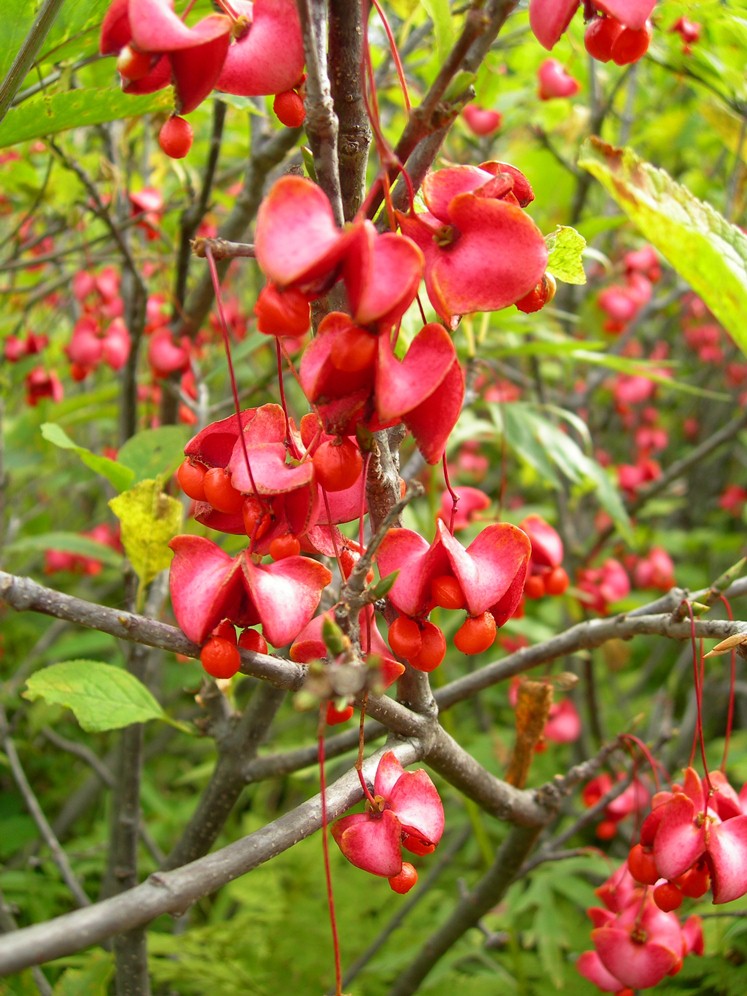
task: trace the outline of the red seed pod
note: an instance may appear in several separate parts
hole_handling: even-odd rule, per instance
[[[215,467],[206,471],[203,481],[205,500],[211,504],[217,511],[227,514],[238,514],[242,509],[244,496],[232,486],[230,476],[224,468]]]
[[[396,655],[407,660],[418,655],[422,649],[422,636],[420,628],[416,621],[406,616],[399,616],[390,624],[388,635],[389,644]]]
[[[363,461],[359,448],[352,440],[340,437],[334,440],[327,440],[320,445],[314,453],[312,459],[318,483],[328,491],[333,492],[342,491],[351,487],[362,473]]]
[[[536,286],[525,296],[516,302],[517,309],[527,314],[536,312],[540,310],[547,304],[553,300],[556,292],[556,282],[552,274],[546,272]]]
[[[546,595],[560,595],[564,593],[569,586],[569,578],[567,573],[562,567],[558,566],[553,569],[544,579],[545,591]]]
[[[240,656],[235,644],[221,637],[214,636],[209,638],[200,651],[200,660],[205,671],[215,678],[222,679],[230,678],[237,673],[240,667]]]
[[[413,886],[417,883],[418,877],[417,871],[411,863],[407,862],[403,862],[401,871],[395,876],[388,878],[389,884],[392,890],[400,894],[405,894],[411,890]]]
[[[178,469],[176,474],[178,482],[183,492],[189,497],[196,501],[205,501],[204,480],[207,468],[203,465],[198,463],[194,463],[189,459],[185,459]]]
[[[462,653],[472,655],[481,653],[488,649],[495,641],[497,630],[495,619],[488,610],[475,617],[468,617],[454,635],[454,645]]]
[[[435,605],[448,609],[458,610],[465,607],[465,597],[461,587],[457,579],[450,575],[445,575],[433,579],[431,583],[431,596]]]
[[[661,876],[659,874],[657,870],[653,852],[644,848],[639,842],[631,848],[628,858],[628,868],[631,874],[636,881],[644,885],[654,885]]]
[[[683,899],[683,893],[673,882],[665,882],[656,886],[653,891],[653,897],[655,902],[659,909],[665,912],[670,912],[677,909],[681,906]]]
[[[141,52],[129,45],[125,45],[120,52],[116,62],[116,69],[125,81],[134,82],[144,78],[150,72],[153,61],[153,55]]]
[[[650,23],[647,22],[644,28],[637,30],[625,28],[615,40],[612,46],[611,53],[612,60],[618,65],[627,65],[639,61],[647,52],[653,33]]]
[[[264,536],[272,525],[273,519],[271,513],[261,500],[254,496],[250,495],[244,497],[240,510],[246,534],[256,542]]]
[[[421,671],[430,672],[436,669],[442,662],[446,653],[446,641],[443,633],[440,628],[429,622],[425,622],[421,631],[422,645],[421,651],[415,658],[407,658],[412,667]]]
[[[159,133],[158,141],[163,152],[171,158],[176,159],[184,158],[190,150],[193,140],[193,129],[187,120],[174,114],[164,124]]]
[[[306,114],[303,100],[295,90],[288,90],[276,95],[273,102],[273,109],[280,122],[287,127],[293,128],[300,127],[304,122]]]
[[[589,55],[596,60],[602,62],[609,62],[612,57],[612,47],[615,41],[624,29],[622,25],[613,17],[597,17],[590,21],[585,31],[584,40],[585,47]]]
[[[300,555],[301,545],[298,539],[290,533],[272,539],[269,548],[269,553],[273,560],[277,561],[292,556]]]
[[[526,580],[524,590],[525,597],[531,599],[537,599],[545,596],[545,581],[543,575],[529,575]]]

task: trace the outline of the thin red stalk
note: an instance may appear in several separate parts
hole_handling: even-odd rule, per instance
[[[368,693],[365,691],[361,705],[359,724],[359,734],[358,755],[355,766],[366,800],[376,809],[378,808],[375,798],[368,787],[362,772],[365,741],[365,733],[364,728]]]
[[[382,22],[388,40],[391,53],[394,61],[402,92],[406,110],[409,114],[411,111],[411,104],[403,68],[394,37],[389,23],[385,14],[377,0],[371,0]]]
[[[327,519],[330,525],[330,534],[340,575],[344,580],[344,572],[334,526],[331,521],[331,510],[326,489],[320,484],[319,486],[323,497]]]
[[[277,341],[279,345],[285,360],[291,373],[299,386],[303,392],[303,387],[300,380],[300,376],[287,349],[282,337],[278,337]],[[316,411],[315,405],[314,410]]]
[[[320,776],[320,796],[322,831],[322,844],[327,896],[334,955],[335,971],[336,996],[342,996],[342,975],[339,937],[336,918],[329,852],[326,798],[325,750],[324,742],[325,720],[325,707],[321,706],[320,713],[318,735],[318,759]]]
[[[625,734],[620,738],[628,743],[636,746],[641,752],[649,764],[654,778],[656,790],[660,791],[660,784],[658,772],[659,764],[654,758],[646,744],[633,734]]]
[[[286,397],[284,388],[282,360],[283,356],[280,345],[280,339],[276,337],[276,350],[278,381],[280,400],[284,415],[286,436],[287,443],[294,459],[300,459],[301,454],[299,453],[292,434],[288,415]]]
[[[452,501],[452,506],[449,523],[449,531],[453,536],[454,530],[454,522],[458,504],[460,500],[460,495],[453,490],[450,482],[446,454],[445,452],[442,459],[443,472],[445,485],[448,491]]]
[[[252,472],[245,438],[241,422],[240,404],[233,364],[227,323],[223,309],[220,282],[211,248],[207,246],[206,255],[216,300],[216,304],[220,320],[235,410],[238,426],[239,437],[241,442],[245,463],[253,492],[258,493]]]
[[[736,649],[732,649],[730,653],[730,678],[729,697],[725,736],[725,741],[723,755],[720,767],[721,772],[725,772],[733,724],[735,700],[736,668]],[[722,592],[719,597],[725,607],[730,622],[734,618],[729,601]]]
[[[375,144],[383,172],[380,178],[388,220],[392,230],[396,230],[396,222],[388,174],[388,167],[396,163],[396,158],[381,129],[377,96],[367,29],[363,51],[364,74],[362,92],[367,114],[373,131]]]
[[[702,721],[702,699],[703,677],[701,669],[702,661],[702,647],[699,655],[698,650],[698,641],[695,629],[695,617],[690,601],[685,601],[690,619],[691,629],[691,642],[693,654],[693,666],[695,686],[697,716],[695,736],[700,747],[701,758],[703,766],[704,778],[707,787],[705,807],[707,811],[709,797],[712,791],[707,762]],[[695,743],[691,757],[691,764],[694,756]]]
[[[235,22],[238,22],[239,16],[228,1],[229,0],[217,0],[218,5],[224,12],[228,16]]]
[[[422,322],[423,320],[424,325],[427,324],[427,320],[423,305],[421,299],[420,292],[416,296],[417,305],[420,311]],[[403,172],[403,176],[407,176],[406,172]],[[408,181],[409,183],[409,176]]]

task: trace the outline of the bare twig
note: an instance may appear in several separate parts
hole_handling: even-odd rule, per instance
[[[90,906],[91,901],[78,880],[66,854],[55,835],[27,778],[8,728],[7,717],[3,706],[0,702],[0,740],[13,776],[27,808],[50,851],[53,860],[67,886],[80,907]]]

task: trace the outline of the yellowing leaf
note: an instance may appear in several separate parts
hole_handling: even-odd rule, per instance
[[[586,241],[582,235],[570,226],[558,226],[557,230],[546,237],[545,241],[549,252],[547,270],[557,279],[570,284],[580,285],[586,283],[586,275],[583,267],[582,258],[586,245]]]
[[[163,493],[157,481],[146,480],[111,500],[109,504],[121,524],[121,539],[126,553],[143,587],[152,581],[157,574],[169,566],[173,554],[167,544],[181,528],[182,510],[179,501]]]
[[[578,164],[597,178],[641,232],[661,253],[702,299],[743,351],[747,354],[747,327],[743,318],[747,312],[747,236],[738,228],[731,224],[710,205],[695,198],[689,190],[675,181],[665,172],[641,160],[629,149],[614,148],[598,139],[591,139],[583,148]]]

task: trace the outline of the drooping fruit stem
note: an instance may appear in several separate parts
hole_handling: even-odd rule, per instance
[[[328,904],[333,945],[335,969],[335,996],[342,996],[342,979],[341,960],[338,929],[336,918],[329,852],[328,839],[328,825],[326,801],[325,745],[324,737],[325,727],[325,708],[323,704],[320,709],[317,739],[320,788],[323,856]]]
[[[736,648],[732,648],[730,655],[730,671],[728,707],[724,739],[724,747],[720,770],[725,773],[733,724],[735,701],[736,669]],[[720,594],[719,597],[725,607],[729,620],[733,621],[734,616],[729,602],[725,595]]]
[[[245,437],[241,423],[240,404],[236,379],[233,365],[228,327],[223,308],[220,283],[211,247],[207,245],[205,251],[207,261],[215,295],[225,349],[239,436],[241,442],[244,459],[253,492],[257,494],[257,489],[252,472]]]

